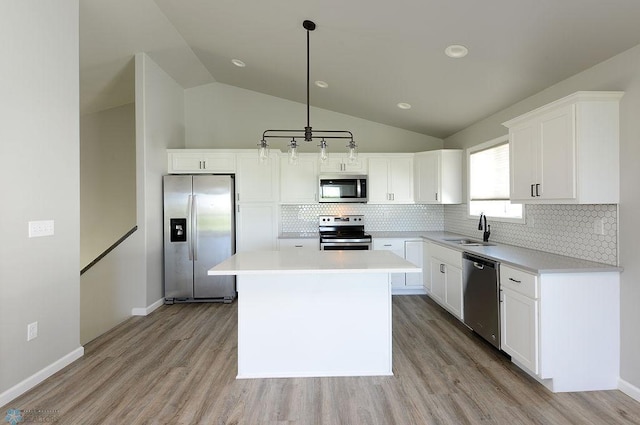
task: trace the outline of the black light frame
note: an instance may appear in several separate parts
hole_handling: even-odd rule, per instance
[[[346,130],[317,130],[313,131],[310,122],[310,41],[310,32],[315,30],[316,25],[313,21],[305,20],[303,26],[307,34],[307,78],[306,82],[307,88],[307,124],[304,130],[276,130],[270,129],[263,132],[262,138],[258,146],[264,148],[268,147],[266,140],[272,138],[282,138],[291,139],[291,145],[297,147],[297,143],[296,138],[309,142],[315,139],[320,139],[326,148],[326,143],[325,139],[341,139],[350,141],[346,146],[351,149],[357,148],[351,132]]]

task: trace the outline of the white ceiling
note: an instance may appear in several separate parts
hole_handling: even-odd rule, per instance
[[[133,54],[144,51],[186,89],[215,81],[305,103],[306,99],[306,35],[301,22],[308,18],[318,25],[311,35],[311,80],[323,80],[330,84],[326,90],[311,86],[311,105],[437,137],[446,137],[487,116],[640,43],[640,0],[397,0],[391,1],[343,0],[80,0],[80,40],[81,112],[86,113],[133,102]],[[446,45],[463,44],[470,49],[465,59],[450,59],[443,54]],[[240,69],[229,62],[236,57],[248,65]],[[397,102],[411,103],[411,110],[399,110]]]

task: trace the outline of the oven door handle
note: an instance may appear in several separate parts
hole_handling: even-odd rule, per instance
[[[352,244],[367,244],[371,243],[371,239],[365,239],[347,238],[339,239],[334,238],[330,239],[322,239],[320,242],[324,244],[329,243],[333,244],[338,243],[345,244],[343,243]]]

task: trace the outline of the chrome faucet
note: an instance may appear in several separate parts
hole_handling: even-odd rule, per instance
[[[482,230],[483,232],[483,240],[484,242],[488,242],[491,233],[490,230],[490,225],[487,225],[487,221],[486,217],[483,212],[480,215],[480,219],[478,227],[478,230]]]

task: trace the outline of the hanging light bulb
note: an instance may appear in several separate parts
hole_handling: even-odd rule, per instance
[[[259,161],[263,163],[267,161],[269,157],[269,146],[266,141],[265,139],[262,139],[258,145],[259,147]]]
[[[297,164],[298,160],[298,152],[297,150],[298,146],[296,141],[294,137],[289,144],[288,155],[288,160],[290,164]]]
[[[318,146],[320,147],[319,158],[320,162],[324,163],[327,161],[328,157],[327,147],[327,143],[323,138]]]
[[[347,146],[349,150],[348,153],[348,161],[352,163],[356,162],[358,158],[357,145],[352,139]]]

